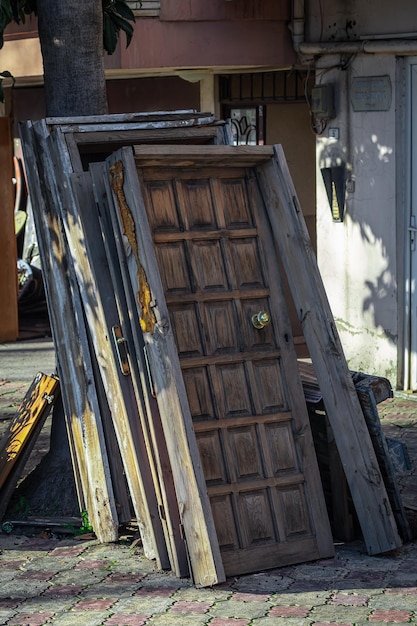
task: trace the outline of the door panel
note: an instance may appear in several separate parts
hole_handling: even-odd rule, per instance
[[[263,209],[250,170],[236,167],[163,168],[141,167],[138,163],[138,172],[155,247],[156,256],[169,312],[226,574],[233,575],[332,554],[333,548],[320,483],[305,403],[298,398],[293,412],[293,397],[302,393],[281,284],[277,283],[276,253],[268,237],[264,237],[258,216]],[[256,328],[251,318],[262,311],[267,312],[271,319],[264,327]],[[327,536],[326,540],[317,542],[317,533]],[[312,506],[313,498],[322,503],[318,507]],[[327,546],[321,551],[316,543]]]

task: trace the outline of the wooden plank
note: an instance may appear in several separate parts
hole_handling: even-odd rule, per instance
[[[214,117],[212,113],[208,112],[200,112],[190,109],[167,111],[137,112],[122,114],[113,114],[94,116],[60,117],[59,116],[46,118],[46,125],[57,125],[61,126],[61,130],[65,132],[66,127],[91,126],[98,125],[102,128],[109,125],[120,124],[128,124],[145,122],[167,122],[174,121],[185,122],[199,120],[207,120],[214,121]]]
[[[257,169],[261,190],[269,216],[272,230],[288,281],[322,394],[327,413],[332,427],[368,552],[375,554],[398,548],[402,543],[397,530],[395,520],[352,379],[347,366],[340,340],[324,288],[302,213],[281,146],[274,146],[274,158]]]
[[[73,272],[66,264],[63,229],[56,213],[52,193],[55,182],[53,178],[54,167],[46,146],[48,134],[45,124],[28,122],[20,126],[22,145],[27,170],[28,182],[34,208],[33,212],[45,281],[45,285],[52,331],[57,358],[57,363],[75,477],[80,503],[80,510],[86,508],[98,538],[101,542],[114,541],[118,538],[118,520],[110,476],[106,449],[88,344],[88,339],[83,319],[83,313]]]
[[[159,513],[159,509],[148,451],[143,431],[140,427],[141,421],[137,400],[130,375],[126,375],[119,369],[116,343],[112,339],[112,327],[120,324],[113,288],[102,239],[92,187],[90,174],[72,174],[71,181],[75,196],[66,198],[66,212],[63,218],[71,256],[75,269],[86,316],[105,391],[113,417],[113,423],[121,451],[126,476],[142,539],[145,555],[149,558],[156,558],[158,568],[169,569],[169,561]],[[60,147],[56,141],[57,157],[60,152]]]
[[[155,486],[159,504],[163,513],[161,517],[172,570],[181,578],[190,575],[184,539],[181,530],[181,524],[173,479],[160,416],[156,400],[153,395],[148,374],[143,335],[130,321],[131,311],[135,310],[135,299],[127,272],[121,272],[116,243],[117,234],[114,233],[110,217],[106,188],[104,183],[105,165],[101,163],[91,163],[89,167],[93,182],[95,198],[97,203],[106,254],[108,259],[112,285],[117,301],[118,313],[126,344],[129,348],[129,359],[130,371],[138,402],[142,407],[140,415],[143,430],[147,437],[147,448],[150,459],[157,467],[157,480]]]
[[[208,143],[218,136],[219,131],[222,132],[222,127],[213,124],[208,126],[174,127],[165,127],[154,129],[124,130],[115,131],[112,126],[102,132],[98,131],[80,133],[78,132],[66,132],[64,137],[73,136],[75,141],[85,153],[86,149],[85,143],[93,151],[104,151],[110,154],[113,146],[115,145],[119,148],[130,145],[138,144],[167,143],[174,142],[183,144],[194,143]]]
[[[134,146],[135,162],[142,167],[150,167],[159,166],[184,168],[185,167],[193,167],[203,163],[206,167],[212,164],[215,168],[223,164],[229,167],[249,167],[269,161],[273,154],[273,148],[270,146],[239,146],[239,151],[236,153],[236,146],[226,145],[211,146],[209,151],[206,146],[167,146]]]
[[[0,269],[0,341],[15,341],[18,336],[18,303],[17,270],[17,249],[14,218],[14,192],[12,183],[13,173],[13,159],[11,129],[11,121],[9,117],[0,116],[0,196],[1,200],[0,215],[0,248],[1,252]]]
[[[172,333],[169,329],[169,314],[163,304],[164,296],[152,243],[131,149],[127,148],[108,159],[109,175],[114,197],[114,208],[111,207],[114,230],[120,233],[119,242],[123,243],[122,237],[123,233],[130,239],[133,263],[128,268],[134,292],[143,295],[142,307],[136,306],[145,340],[156,392],[169,456],[172,468],[180,514],[186,540],[193,580],[197,586],[209,586],[225,580],[225,576],[210,505],[208,498],[189,407],[178,360],[178,355]],[[122,164],[121,177],[109,174],[113,163]],[[151,302],[158,301],[157,320],[152,316]],[[125,255],[124,245],[119,254]]]
[[[38,372],[31,384],[0,442],[0,519],[3,517],[24,468],[33,449],[34,444],[52,408],[59,393],[59,382],[57,376],[51,376]]]
[[[413,539],[412,534],[402,500],[400,491],[397,482],[396,472],[391,457],[386,438],[381,425],[378,412],[376,399],[373,391],[373,387],[380,390],[382,385],[375,380],[376,377],[368,376],[363,376],[357,380],[355,387],[368,429],[391,505],[400,535],[404,541],[409,541]],[[385,379],[388,384],[390,389],[390,383]]]

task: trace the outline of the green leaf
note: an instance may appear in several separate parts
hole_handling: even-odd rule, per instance
[[[111,13],[109,16],[115,25],[118,31],[123,30],[126,35],[126,48],[130,44],[134,31],[133,25],[126,20],[115,13]]]
[[[115,26],[111,19],[109,18],[108,14],[104,14],[103,19],[103,42],[104,48],[109,54],[113,54],[116,48],[118,40],[118,30]]]
[[[123,0],[116,0],[114,6],[116,13],[117,13],[121,16],[127,20],[135,22],[135,17],[132,10],[130,8]]]

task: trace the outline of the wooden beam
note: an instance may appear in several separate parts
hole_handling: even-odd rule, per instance
[[[390,551],[402,545],[388,497],[355,388],[345,358],[336,326],[327,298],[294,186],[292,182],[282,147],[278,144],[274,149],[274,157],[257,169],[260,190],[266,206],[274,238],[280,254],[323,398],[326,410],[334,435],[369,555]]]

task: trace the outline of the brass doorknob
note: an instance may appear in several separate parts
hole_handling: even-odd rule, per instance
[[[265,311],[259,311],[259,312],[253,315],[251,319],[253,326],[258,329],[262,329],[263,328],[270,323],[270,315]]]

